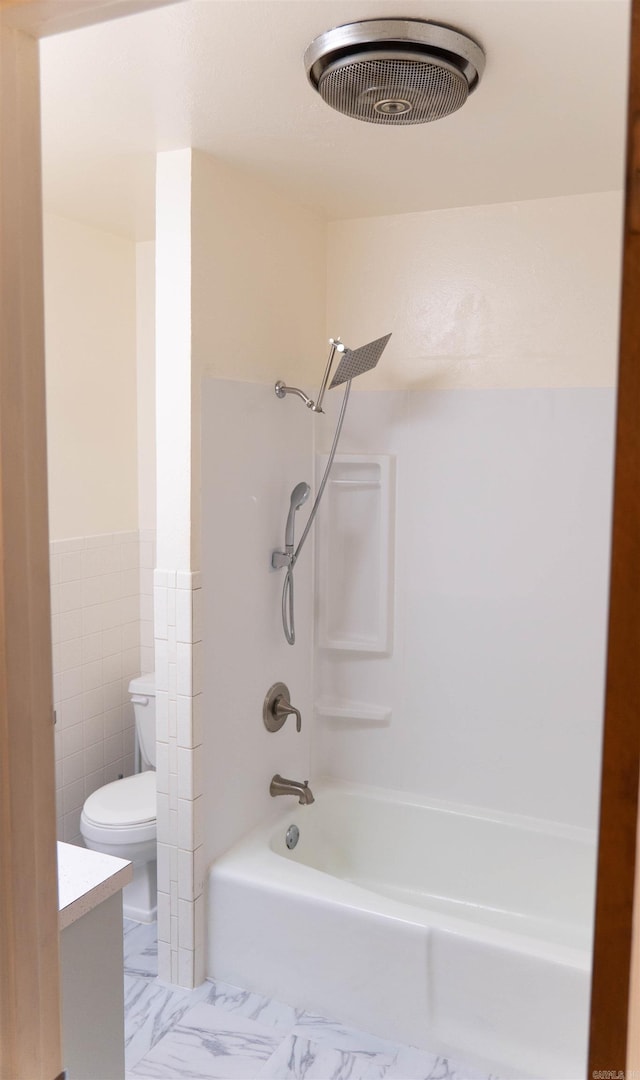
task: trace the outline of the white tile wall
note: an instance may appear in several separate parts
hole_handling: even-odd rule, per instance
[[[152,588],[155,543],[153,531],[95,535],[51,542],[50,549],[54,691],[58,838],[64,841],[80,843],[79,822],[83,801],[97,788],[134,770],[134,721],[127,688],[131,676],[153,670],[153,621]]]
[[[191,987],[204,979],[204,882],[202,746],[202,713],[201,658],[202,642],[200,573],[184,571],[172,571],[157,569],[154,576],[156,703],[157,731],[158,921],[158,951],[159,977],[165,981]]]

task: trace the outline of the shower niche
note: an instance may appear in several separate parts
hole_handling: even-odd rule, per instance
[[[327,487],[325,513],[319,518],[317,581],[318,642],[321,648],[383,655],[391,653],[393,638],[393,553],[394,459],[388,455],[337,455]],[[326,457],[318,457],[318,472],[321,477],[327,461]]]

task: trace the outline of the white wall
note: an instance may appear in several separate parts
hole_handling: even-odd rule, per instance
[[[248,381],[275,381],[274,373],[288,382],[320,382],[325,355],[323,335],[326,287],[326,226],[318,215],[282,197],[249,171],[231,168],[206,154],[196,154],[193,233],[194,249],[193,290],[193,348],[201,376]]]
[[[45,316],[50,536],[56,540],[137,529],[135,246],[132,241],[48,213],[44,219]]]
[[[156,453],[156,493],[157,557],[159,567],[188,570],[191,566],[192,472],[192,431],[191,284],[191,173],[192,150],[158,154],[156,174],[156,268],[155,291],[156,393],[156,427],[158,434]]]
[[[328,270],[327,331],[355,346],[393,330],[393,336],[379,368],[358,380],[357,389],[570,386],[613,386],[617,359],[617,325],[621,267],[622,193],[610,192],[330,223],[328,239]]]
[[[127,690],[129,679],[142,669],[153,670],[153,652],[148,634],[154,550],[155,467],[154,454],[153,245],[136,245],[131,241],[67,219],[45,215],[45,284],[47,407],[53,653],[58,834],[61,839],[79,843],[79,817],[84,800],[99,786],[133,770],[133,714]],[[140,645],[141,617],[147,630],[143,662]],[[141,510],[143,527],[139,532],[138,506]]]
[[[152,571],[153,544],[141,541],[138,531],[70,538],[52,542],[50,563],[54,687],[57,815],[59,840],[81,843],[79,825],[83,801],[100,786],[134,771],[134,715],[128,692],[129,679],[140,672],[140,603],[141,575]]]
[[[136,271],[136,363],[137,451],[138,525],[141,530],[156,530],[156,459],[155,374],[155,242],[140,242],[135,245]]]
[[[313,773],[420,792],[434,797],[591,826],[596,822],[604,674],[619,265],[621,202],[618,192],[513,205],[467,208],[391,218],[332,223],[329,227],[328,327],[354,345],[391,330],[395,335],[376,372],[363,376],[354,387],[340,451],[394,456],[396,469],[394,646],[390,656],[374,656],[322,648],[316,651],[316,699],[321,705],[313,751]],[[368,705],[389,707],[389,723],[331,717],[330,712]],[[331,425],[318,427],[318,449],[327,450]],[[355,518],[351,525],[358,543],[368,543]]]
[[[140,671],[147,673],[155,672],[153,590],[153,574],[156,564],[155,556],[156,544],[156,362],[155,337],[155,242],[136,243],[136,329],[137,435],[138,518],[140,533]]]

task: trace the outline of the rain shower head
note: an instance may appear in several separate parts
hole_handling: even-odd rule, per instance
[[[290,394],[300,397],[313,412],[323,412],[322,404],[326,390],[331,389],[358,376],[375,367],[391,336],[390,333],[354,350],[347,349],[339,338],[329,340],[330,350],[322,382],[315,402],[301,389],[287,385],[284,381],[278,380],[275,385],[275,393],[278,398],[283,398]],[[328,383],[336,353],[343,354],[330,386]]]
[[[423,123],[439,119],[459,109],[477,86],[484,69],[485,57],[482,48],[468,36],[454,29],[424,20],[384,18],[365,20],[339,26],[317,37],[306,50],[304,61],[309,81],[329,106],[353,118],[373,123],[399,126]]]
[[[391,336],[390,333],[354,350],[346,349],[342,355],[342,358],[329,387],[331,389],[374,368],[377,364]]]

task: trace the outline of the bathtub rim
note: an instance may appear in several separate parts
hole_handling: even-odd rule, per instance
[[[315,795],[316,790],[321,794],[333,791],[372,799],[379,802],[398,803],[423,809],[433,809],[441,812],[459,816],[469,816],[485,821],[542,833],[578,842],[582,844],[596,846],[598,835],[597,829],[533,816],[501,811],[496,809],[439,799],[409,790],[386,788],[340,780],[333,777],[320,776],[309,783]]]

